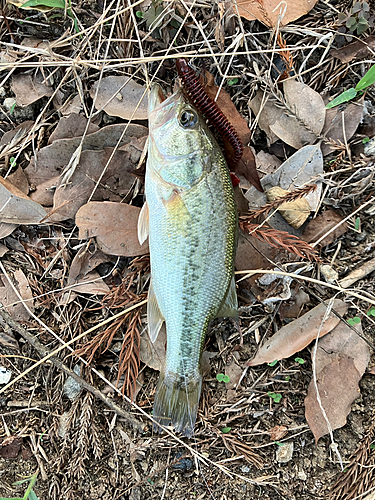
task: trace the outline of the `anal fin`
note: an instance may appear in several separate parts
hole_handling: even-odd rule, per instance
[[[149,209],[146,201],[143,206],[139,215],[138,222],[138,239],[141,246],[144,243],[147,238],[149,234]]]

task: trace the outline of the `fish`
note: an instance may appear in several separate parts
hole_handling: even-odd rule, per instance
[[[141,244],[149,238],[151,273],[147,310],[148,331],[152,343],[156,340],[161,327],[165,321],[167,337],[166,358],[160,374],[154,398],[153,415],[155,431],[162,432],[164,426],[172,426],[176,432],[188,437],[193,435],[202,387],[201,358],[205,338],[210,321],[217,317],[239,318],[234,275],[234,264],[237,242],[238,215],[229,170],[221,150],[204,119],[180,88],[167,99],[158,83],[153,85],[149,97],[149,142],[145,181],[145,202],[141,210],[138,222],[138,237]]]

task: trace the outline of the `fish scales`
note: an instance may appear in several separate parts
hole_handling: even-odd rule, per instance
[[[209,321],[217,316],[221,308],[229,303],[229,314],[235,317],[237,308],[233,277],[236,242],[237,214],[230,175],[224,158],[215,140],[195,108],[186,99],[181,90],[163,102],[160,88],[154,87],[151,92],[150,101],[149,125],[150,129],[148,162],[146,170],[146,204],[142,211],[139,225],[140,241],[148,234],[151,264],[151,285],[149,294],[148,317],[151,338],[155,340],[161,324],[165,320],[167,335],[167,350],[165,364],[161,373],[155,396],[154,419],[162,425],[171,425],[189,437],[193,432],[201,388],[200,358]],[[195,121],[190,128],[180,124],[185,114]]]

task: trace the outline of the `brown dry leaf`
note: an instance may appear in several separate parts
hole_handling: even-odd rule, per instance
[[[51,96],[53,92],[53,88],[48,86],[44,83],[42,83],[44,80],[43,74],[39,72],[36,76],[29,74],[21,73],[13,76],[11,86],[16,98],[17,105],[22,107],[27,106],[45,96]]]
[[[72,112],[69,116],[64,116],[60,119],[56,128],[50,136],[47,144],[52,144],[55,140],[67,139],[81,137],[85,131],[87,124],[87,119],[84,115],[73,113]],[[90,122],[88,127],[87,134],[91,134],[96,132],[99,130],[99,126],[95,124]]]
[[[145,94],[145,88],[126,76],[111,76],[103,78],[100,82],[100,85],[94,106],[98,109],[103,109],[108,115],[115,116],[128,120],[146,120],[148,117],[147,93]],[[99,81],[96,81],[90,90],[90,96],[94,100]],[[135,110],[138,105],[137,111]]]
[[[109,200],[119,202],[129,191],[135,180],[134,176],[130,172],[134,167],[129,158],[129,153],[118,149],[114,154],[107,168],[105,169],[107,163],[113,152],[113,148],[105,148],[104,151],[93,151],[87,150],[82,152],[79,163],[72,176],[69,183],[62,186],[60,180],[54,195],[54,212],[48,219],[48,221],[60,221],[74,218],[79,208],[85,204],[93,192],[97,182],[100,178],[100,183],[91,199],[95,201]]]
[[[372,56],[373,52],[374,51],[370,50],[375,48],[375,36],[370,34],[366,39],[362,40],[357,40],[354,42],[344,46],[339,49],[331,49],[330,54],[339,59],[342,63],[346,64],[350,62],[354,59],[359,59]]]
[[[281,166],[282,162],[280,159],[275,156],[270,154],[263,151],[261,151],[255,155],[256,167],[261,178],[263,175],[272,174]]]
[[[260,348],[255,358],[246,363],[247,366],[256,366],[261,364],[283,359],[289,357],[305,348],[308,345],[317,337],[320,329],[319,339],[325,335],[338,325],[340,319],[331,312],[327,320],[321,325],[327,309],[326,304],[319,304],[304,315],[283,327]],[[334,299],[333,309],[343,316],[346,312],[348,307],[346,303],[338,299]]]
[[[56,188],[60,181],[60,175],[55,177],[47,180],[38,185],[34,191],[30,193],[30,198],[37,203],[45,207],[52,207],[53,205],[54,196]]]
[[[26,321],[30,316],[23,305],[7,279],[4,275],[0,275],[0,302],[7,308],[7,312],[17,321]],[[14,283],[16,288],[30,309],[32,310],[33,308],[32,293],[25,275],[20,269],[14,272]]]
[[[11,184],[21,191],[26,195],[28,195],[30,187],[26,176],[22,167],[18,167],[16,171],[8,176],[7,179]]]
[[[17,228],[17,224],[12,224],[1,222],[0,223],[0,239],[2,239],[8,236]]]
[[[317,385],[322,404],[332,429],[340,428],[346,424],[346,417],[350,413],[352,402],[360,396],[358,383],[361,377],[354,363],[353,358],[345,354],[339,354],[333,361],[317,374]],[[309,426],[314,435],[316,442],[329,431],[317,400],[315,388],[313,381],[309,384],[308,394],[305,400],[305,416]]]
[[[324,126],[321,134],[326,137],[327,140],[332,140],[344,144],[345,140],[343,131],[345,127],[345,136],[347,142],[354,135],[363,117],[364,96],[356,102],[348,104],[344,111],[343,111],[338,107],[331,108],[327,110]],[[327,143],[323,143],[321,148],[324,156],[336,150]]]
[[[61,172],[68,164],[73,154],[81,143],[81,138],[68,139],[57,140],[42,149],[38,152],[37,165],[33,157],[25,171],[26,175],[30,184],[37,186],[56,177],[60,176]],[[89,150],[95,150],[99,151],[108,147],[115,147],[118,141],[122,135],[126,124],[116,124],[104,127],[93,133],[86,136],[82,145],[82,151]],[[148,135],[148,128],[137,124],[130,124],[127,129],[127,132],[120,142],[119,147],[129,144],[132,139],[144,137]]]
[[[374,375],[375,375],[375,366],[373,366],[373,367],[369,369],[367,373]]]
[[[5,245],[1,244],[0,245],[0,258],[4,256],[9,250]]]
[[[240,357],[238,351],[233,351],[228,358],[227,363],[225,367],[225,375],[229,375],[229,382],[225,384],[226,389],[229,390],[237,389],[237,384],[238,384],[243,372],[243,368],[239,365],[239,361]]]
[[[244,177],[255,187],[258,191],[263,192],[263,190],[256,167],[255,157],[250,147],[246,146],[245,145],[242,157],[232,168],[236,174],[240,175]]]
[[[278,311],[281,321],[285,318],[296,318],[300,315],[302,307],[306,304],[310,302],[310,297],[302,288],[296,287],[291,287],[291,296],[289,300],[281,303]]]
[[[268,99],[259,116],[259,125],[270,137],[271,142],[275,142],[272,134],[291,146],[297,150],[309,144],[313,144],[317,139],[323,129],[325,117],[325,105],[321,96],[308,86],[295,80],[286,80],[283,84],[285,106],[281,108],[281,103],[275,100]],[[263,93],[258,91],[256,97],[248,104],[256,116],[259,113],[263,99]]]
[[[110,290],[109,288],[100,276],[98,272],[92,271],[87,274],[79,280],[77,282],[77,286],[74,286],[72,289],[75,293],[79,293],[97,295],[106,295]]]
[[[152,369],[159,371],[161,370],[164,364],[166,353],[166,347],[167,339],[165,327],[165,324],[163,324],[157,338],[154,343],[151,342],[146,331],[141,337],[140,352],[140,358],[142,362]]]
[[[0,213],[0,222],[4,222],[12,224],[34,224],[40,222],[47,214],[44,208],[40,205],[32,200],[21,191],[14,186],[7,180],[0,177],[0,206],[2,207]]]
[[[0,457],[4,459],[15,459],[18,455],[21,448],[22,442],[22,438],[17,437],[13,436],[5,437],[0,444]]]
[[[96,237],[98,247],[105,253],[113,255],[133,257],[139,255],[143,255],[148,253],[148,245],[146,241],[141,247],[138,240],[137,226],[140,208],[130,205],[119,203],[101,202],[90,202],[80,208],[76,216],[76,223],[79,228],[79,238],[82,239]]]
[[[274,427],[270,429],[269,429],[268,433],[270,434],[270,440],[273,441],[278,441],[280,440],[287,435],[288,430],[286,426],[282,425],[278,425]]]
[[[270,27],[275,27],[277,23],[279,14],[283,15],[280,25],[284,26],[308,13],[314,6],[317,2],[317,0],[290,0],[286,3],[275,0],[258,1],[250,0],[241,0],[237,3],[240,16],[244,17],[245,19],[252,20],[256,19]]]
[[[333,210],[327,210],[309,222],[301,236],[301,239],[311,244],[317,241],[325,234],[343,220],[343,219],[338,213]],[[321,241],[318,246],[323,247],[333,242],[343,234],[346,232],[348,227],[346,223],[343,223]]]
[[[87,274],[92,272],[96,267],[103,263],[111,260],[108,256],[99,250],[93,250],[85,246],[81,247],[75,256],[70,266],[67,284],[70,285],[78,282],[84,278]]]

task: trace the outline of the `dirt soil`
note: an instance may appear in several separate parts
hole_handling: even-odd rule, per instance
[[[241,334],[231,320],[213,320],[205,343],[203,364],[204,380],[194,437],[189,439],[171,433],[160,435],[153,431],[150,418],[164,345],[162,340],[153,359],[145,361],[146,315],[145,304],[117,318],[113,316],[146,299],[150,273],[148,252],[107,254],[93,233],[85,239],[74,215],[57,218],[52,197],[66,164],[64,148],[71,147],[67,140],[82,136],[87,120],[76,126],[81,132],[64,130],[64,144],[53,161],[55,172],[48,177],[49,186],[30,177],[32,158],[41,172],[53,159],[42,156],[58,123],[72,112],[89,118],[92,133],[107,126],[127,123],[127,119],[92,109],[95,98],[90,88],[102,76],[127,75],[143,86],[153,76],[169,92],[177,82],[173,56],[191,51],[206,58],[193,60],[196,67],[210,69],[219,85],[221,78],[206,47],[215,53],[234,52],[233,58],[216,56],[223,69],[236,77],[224,86],[242,117],[251,125],[253,153],[266,152],[283,162],[297,150],[279,139],[272,144],[264,130],[256,126],[248,104],[258,89],[268,90],[270,80],[288,70],[291,76],[302,68],[302,81],[326,100],[355,85],[374,62],[373,51],[375,34],[371,18],[366,31],[351,39],[338,20],[338,13],[349,13],[352,1],[319,1],[312,11],[282,29],[285,53],[280,58],[272,30],[259,22],[224,13],[231,2],[193,4],[193,15],[178,32],[187,11],[185,2],[141,2],[129,11],[127,2],[80,1],[69,4],[70,17],[61,8],[44,13],[18,8],[2,0],[1,14],[0,133],[2,137],[29,119],[38,126],[33,134],[12,136],[0,144],[0,168],[2,177],[19,172],[8,179],[18,187],[28,182],[21,200],[27,194],[56,219],[34,223],[28,218],[34,205],[29,204],[12,226],[0,219],[0,301],[12,319],[0,318],[0,500],[24,496],[28,483],[14,484],[39,472],[29,499],[149,500],[154,499],[251,499],[330,500],[373,499],[375,480],[375,385],[374,324],[369,299],[374,301],[375,270],[350,285],[358,296],[338,292],[323,280],[319,265],[328,264],[337,271],[339,280],[375,257],[375,201],[351,217],[351,213],[374,196],[374,182],[352,186],[353,196],[344,196],[343,182],[360,168],[374,169],[374,149],[365,154],[365,145],[374,136],[375,86],[369,87],[364,98],[366,113],[349,138],[331,142],[332,152],[324,156],[324,181],[317,215],[333,208],[341,219],[348,217],[348,228],[318,250],[321,263],[314,262],[304,274],[317,280],[294,282],[292,298],[272,307],[262,303],[264,289],[253,278],[237,284]],[[279,362],[246,367],[266,339],[315,306],[336,296],[348,303],[347,318],[361,317],[363,337],[370,347],[371,358],[344,426],[316,441],[305,419],[305,399],[313,374],[312,345]],[[132,137],[119,148],[127,167],[99,182],[102,190],[95,200],[143,206],[145,119],[137,119]],[[30,103],[20,107],[13,78],[21,74],[48,77],[48,91],[33,101],[36,85],[23,91]],[[331,53],[358,38],[371,45],[371,52],[343,62]],[[261,268],[280,257],[279,262],[303,260],[281,248],[255,251],[249,244],[249,261],[261,252]],[[95,269],[89,290],[70,288]],[[242,204],[250,184],[242,174],[238,197]],[[115,144],[89,146],[108,158]],[[87,193],[79,190],[71,196],[80,206],[89,201]],[[90,172],[85,178],[67,180],[75,189],[96,174]],[[68,376],[72,371],[88,384],[85,388]],[[320,40],[327,32],[333,32],[330,48]],[[296,306],[295,294],[303,289],[305,300]],[[53,351],[55,357],[36,365],[37,361]],[[231,382],[218,381],[218,374],[228,374]],[[22,297],[21,301],[8,282],[8,276]],[[162,11],[163,24],[152,25]],[[59,347],[72,340],[71,350]],[[244,32],[245,45],[235,37]],[[336,187],[341,190],[336,199],[331,192]],[[87,166],[93,164],[87,152]]]

